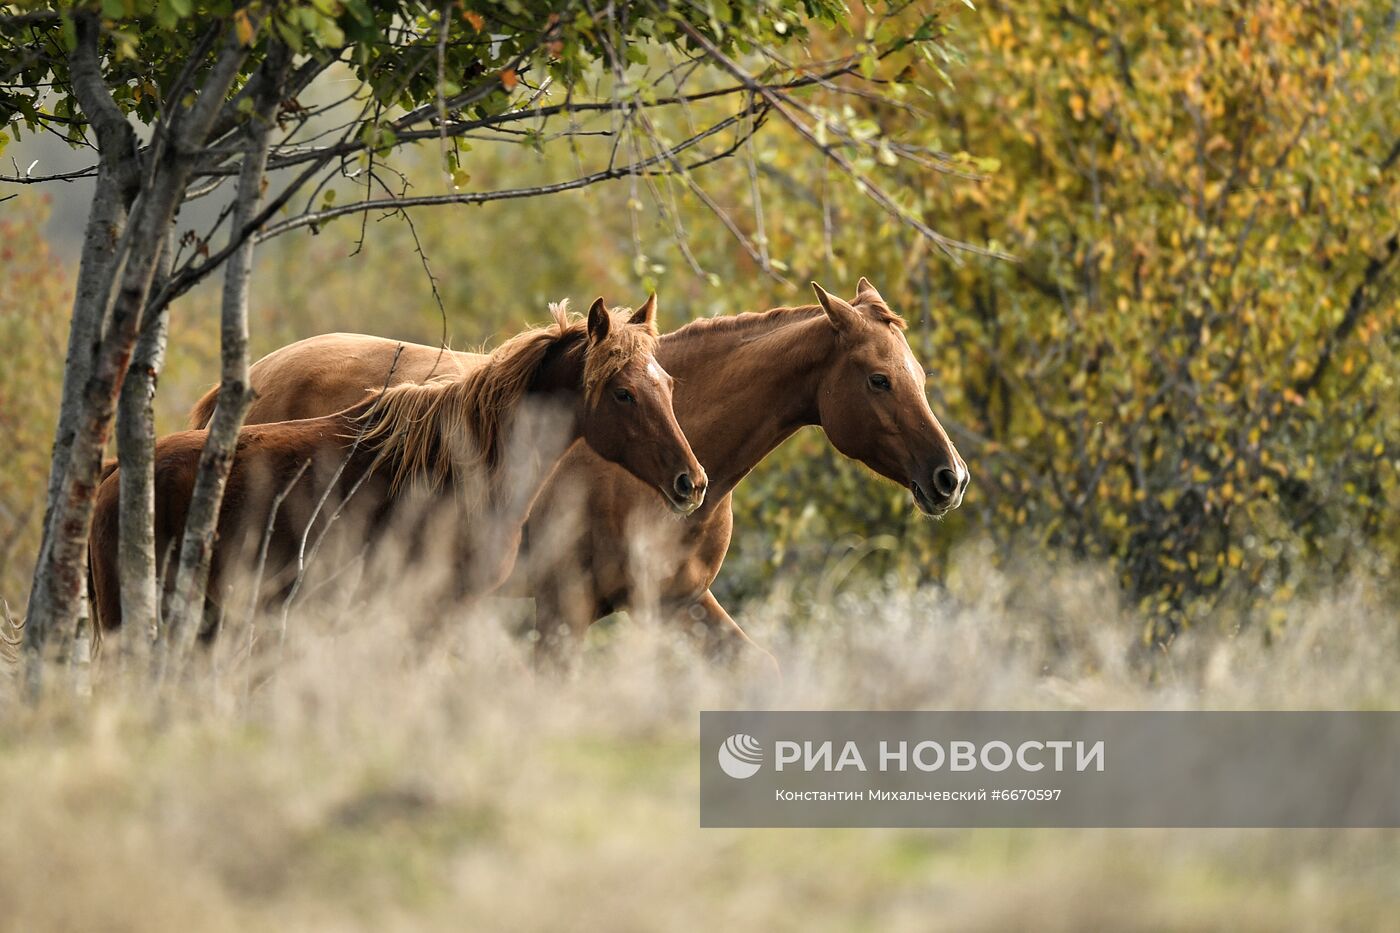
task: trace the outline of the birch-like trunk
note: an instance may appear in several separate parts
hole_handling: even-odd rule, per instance
[[[135,631],[146,631],[149,641],[155,640],[159,606],[154,530],[154,458],[155,428],[153,399],[166,351],[169,304],[164,304],[143,321],[130,366],[122,386],[116,422],[117,455],[121,466],[119,474],[120,493],[118,562],[123,623]],[[172,234],[165,243],[157,279],[164,279],[168,273],[174,246]]]
[[[53,632],[72,637],[85,600],[87,572],[86,549],[103,452],[110,436],[119,393],[128,368],[161,252],[198,156],[248,53],[236,36],[231,35],[191,106],[180,108],[166,127],[168,139],[149,153],[131,215],[101,282],[94,280],[90,304],[81,311],[85,328],[97,308],[111,304],[111,313],[80,395],[60,416],[57,436],[69,439],[66,462],[53,465],[62,475],[56,485],[36,568],[26,623],[26,649],[30,657],[30,687],[37,690],[40,665]],[[74,84],[85,86],[80,102],[95,127],[125,122],[102,81],[97,60],[95,15],[84,13],[75,15],[78,39],[73,54]],[[98,222],[101,200],[112,195],[99,185],[89,223]],[[118,134],[98,131],[100,151]],[[99,152],[104,161],[116,154]]]
[[[180,664],[202,626],[206,591],[219,513],[239,434],[252,397],[248,372],[248,295],[254,252],[254,237],[247,236],[225,263],[221,318],[221,380],[217,405],[210,422],[181,542],[178,573],[169,606],[167,657]],[[266,82],[255,94],[253,112],[242,133],[247,143],[240,167],[231,230],[236,237],[256,216],[261,198],[268,153],[280,100],[280,90],[289,60],[286,48],[278,44],[269,49],[268,72],[276,79]]]
[[[59,414],[55,432],[40,546],[26,614],[26,647],[32,656],[41,656],[55,615],[76,619],[81,607],[60,610],[52,584],[50,551],[62,493],[86,391],[101,346],[112,286],[118,273],[120,247],[131,207],[140,184],[136,133],[115,106],[101,76],[98,52],[99,24],[95,13],[74,13],[75,44],[69,58],[74,90],[93,128],[99,153],[98,172],[85,232],[72,311]]]

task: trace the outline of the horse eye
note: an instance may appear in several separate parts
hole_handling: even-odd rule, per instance
[[[615,399],[621,403],[631,404],[635,402],[635,398],[631,392],[624,388],[616,388],[613,393]]]
[[[881,391],[889,391],[891,388],[891,383],[889,379],[886,375],[877,373],[869,376],[869,383],[872,388]]]

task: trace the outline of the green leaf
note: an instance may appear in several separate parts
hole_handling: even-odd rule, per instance
[[[339,48],[345,44],[345,34],[334,20],[329,18],[319,18],[315,30],[317,38],[322,45],[331,48]]]
[[[344,7],[355,20],[363,26],[371,27],[375,26],[374,14],[366,0],[346,0]]]
[[[293,52],[299,53],[304,49],[303,33],[293,25],[281,19],[276,19],[275,27],[280,37]]]
[[[173,30],[178,22],[179,16],[173,4],[173,0],[159,0],[156,6],[156,22],[163,30]]]

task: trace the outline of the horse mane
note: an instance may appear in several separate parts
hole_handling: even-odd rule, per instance
[[[567,300],[549,304],[554,322],[519,333],[502,344],[474,369],[460,376],[442,376],[423,384],[405,383],[378,391],[357,420],[364,426],[358,442],[378,452],[374,466],[394,461],[392,482],[395,489],[412,480],[423,480],[434,490],[449,482],[460,486],[468,469],[483,466],[492,475],[500,465],[508,422],[552,355],[579,347],[584,354],[583,391],[591,403],[609,380],[640,355],[655,353],[657,337],[654,328],[628,324],[632,309],[611,309],[612,326],[602,343],[589,343],[586,319],[569,313]]]
[[[781,306],[760,312],[745,312],[740,314],[696,319],[667,335],[668,340],[687,335],[733,333],[742,333],[751,337],[758,337],[785,326],[814,318],[825,313],[820,305]],[[881,300],[867,300],[854,304],[859,309],[864,309],[875,323],[886,324],[900,330],[907,330],[907,322]]]

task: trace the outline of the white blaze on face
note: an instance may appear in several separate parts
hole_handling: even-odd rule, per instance
[[[647,364],[646,369],[648,376],[658,383],[663,382],[661,369],[654,359],[650,359]]]
[[[906,365],[914,380],[917,385],[923,386],[925,382],[925,373],[923,369],[910,351],[906,355]]]
[[[925,389],[927,374],[906,343],[906,349],[905,364],[915,384],[920,390],[919,396],[924,402],[925,407],[932,415],[932,410],[929,406]]]

